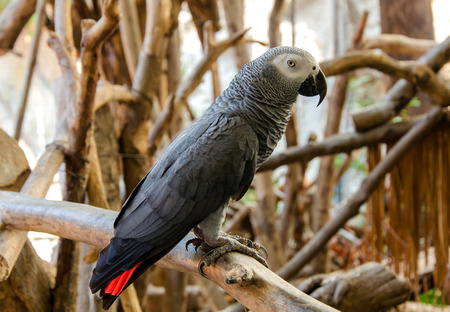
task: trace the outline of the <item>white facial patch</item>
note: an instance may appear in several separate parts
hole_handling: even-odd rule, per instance
[[[318,73],[319,67],[314,60],[306,55],[302,56],[295,54],[282,54],[275,57],[272,61],[276,68],[288,78],[294,80],[303,80],[310,75],[314,75]]]

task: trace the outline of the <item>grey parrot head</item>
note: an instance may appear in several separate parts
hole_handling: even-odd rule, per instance
[[[325,77],[317,62],[311,54],[301,49],[293,47],[276,47],[271,49],[253,61],[247,64],[244,70],[248,70],[251,74],[252,83],[264,97],[279,103],[283,102],[292,103],[295,101],[298,94],[309,97],[314,96],[319,96],[319,101],[318,106],[322,102],[327,92],[327,85]]]

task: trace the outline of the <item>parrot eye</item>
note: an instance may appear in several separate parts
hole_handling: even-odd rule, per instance
[[[287,65],[290,67],[295,67],[296,64],[295,61],[291,60],[287,60]]]
[[[313,71],[317,69],[316,68],[314,65],[312,68]]]

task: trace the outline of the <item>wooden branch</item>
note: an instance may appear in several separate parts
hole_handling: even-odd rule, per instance
[[[8,3],[8,4],[3,10],[0,15],[0,56],[6,53],[12,49],[23,28],[26,24],[34,12],[36,6],[37,0],[16,0]]]
[[[20,94],[20,100],[18,104],[20,108],[17,120],[14,138],[18,141],[20,137],[22,129],[22,126],[26,109],[28,96],[32,78],[36,62],[36,58],[40,40],[42,30],[45,20],[45,5],[48,0],[38,0],[36,8],[36,13],[37,17],[35,25],[35,31],[32,38],[31,47],[27,60],[24,84]]]
[[[390,57],[386,54],[372,51],[366,51],[362,52],[351,52],[330,61],[321,62],[321,67],[327,77],[348,72],[360,68],[366,67],[373,68],[390,75],[408,80],[412,84],[416,85],[426,93],[432,97],[433,101],[437,104],[445,106],[450,105],[450,88],[427,66],[414,61],[398,61]]]
[[[248,29],[245,30],[233,35],[229,38],[211,46],[202,60],[191,73],[188,77],[183,80],[180,85],[175,94],[169,95],[168,99],[161,114],[152,128],[149,134],[147,153],[151,157],[156,151],[163,134],[166,133],[171,121],[173,114],[172,112],[177,110],[182,105],[187,103],[187,99],[189,96],[201,82],[204,75],[208,70],[213,62],[227,49],[230,47],[240,43]]]
[[[387,53],[410,55],[414,58],[424,54],[437,44],[434,40],[420,39],[413,38],[398,34],[383,34],[375,37],[367,38],[363,39],[360,45],[360,50],[376,49],[380,49]]]
[[[344,153],[349,153],[354,150],[365,146],[380,143],[386,143],[395,142],[411,128],[424,118],[419,118],[407,122],[397,123],[384,125],[374,129],[361,133],[356,132],[352,133],[343,133],[330,136],[319,142],[313,141],[303,146],[298,146],[292,147],[271,156],[260,166],[258,172],[275,169],[281,166],[295,162],[307,163],[313,158],[331,154]]]
[[[413,85],[407,81],[402,79],[395,84],[381,101],[364,109],[360,109],[352,114],[356,129],[359,131],[364,131],[386,122],[407,105],[411,98],[415,95],[416,91]],[[450,36],[445,41],[431,49],[416,62],[421,65],[426,65],[436,72],[450,59]]]
[[[113,234],[113,223],[118,213],[110,210],[101,209],[86,205],[68,202],[42,200],[11,192],[2,191],[0,195],[0,217],[4,227],[9,229],[30,230],[49,233],[69,239],[81,241],[103,248],[109,241]],[[243,304],[254,311],[276,311],[282,306],[291,311],[337,311],[304,294],[250,257],[234,252],[221,257],[214,265],[204,268],[206,276]],[[193,234],[189,233],[170,253],[156,263],[159,266],[198,275],[197,266],[203,254],[202,252],[195,253],[191,247],[188,253],[185,248],[187,240],[192,238]]]
[[[402,156],[408,151],[411,146],[431,130],[443,117],[443,113],[440,107],[433,107],[423,120],[415,126],[398,141],[385,157],[364,180],[357,192],[339,204],[336,210],[340,212],[330,221],[287,263],[276,273],[284,279],[291,278],[307,263],[315,256],[328,241],[349,219],[358,214],[359,208],[369,197],[387,173],[389,173]]]

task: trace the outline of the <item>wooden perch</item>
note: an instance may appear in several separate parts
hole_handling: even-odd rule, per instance
[[[351,218],[358,214],[360,206],[366,201],[387,173],[389,173],[402,156],[408,151],[411,146],[431,130],[442,118],[443,114],[440,107],[433,107],[426,116],[426,118],[412,128],[396,143],[386,156],[363,181],[358,191],[348,198],[340,203],[336,210],[340,212],[330,221],[287,263],[276,273],[286,280],[292,277],[307,263],[313,258],[336,232]]]
[[[352,52],[329,61],[321,62],[321,67],[326,76],[331,76],[344,73],[360,68],[367,67],[372,68],[393,76],[404,79],[417,86],[431,97],[436,104],[445,106],[450,105],[450,89],[434,72],[431,68],[416,61],[398,61],[381,52],[370,51]]]
[[[0,195],[0,219],[6,229],[29,230],[49,233],[69,239],[81,241],[103,248],[109,241],[113,234],[113,223],[118,213],[110,210],[101,209],[86,205],[68,202],[42,200],[11,192],[2,191]],[[220,286],[236,299],[254,311],[275,311],[283,307],[290,311],[337,311],[306,295],[251,258],[238,253],[230,253],[220,258],[215,264],[204,269],[207,277]],[[168,254],[156,263],[159,266],[198,275],[197,266],[203,254],[202,252],[195,253],[191,247],[188,253],[185,249],[186,241],[192,238],[194,234],[190,233]]]
[[[363,310],[366,312],[371,312],[384,311],[405,301],[410,297],[412,290],[410,282],[404,278],[396,277],[394,273],[385,266],[379,263],[373,262],[369,262],[355,268],[344,272],[337,271],[330,274],[322,274],[312,276],[301,282],[298,288],[318,300],[343,311],[350,312],[357,312]]]

